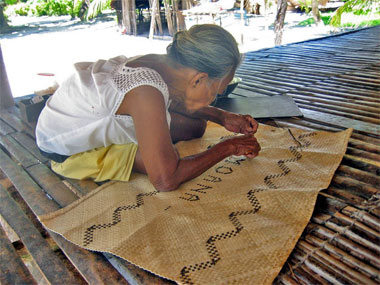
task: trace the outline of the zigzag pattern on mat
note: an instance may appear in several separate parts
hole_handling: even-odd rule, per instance
[[[282,171],[282,173],[277,174],[273,174],[267,175],[264,179],[265,184],[267,185],[269,189],[275,189],[279,188],[272,182],[272,179],[279,178],[284,176],[288,174],[291,170],[286,164],[287,163],[295,162],[299,160],[302,156],[302,155],[298,150],[299,148],[302,152],[302,148],[310,146],[311,142],[305,140],[305,137],[309,137],[314,136],[317,134],[314,132],[300,135],[297,141],[294,137],[290,130],[289,131],[290,133],[293,138],[299,145],[295,146],[290,146],[289,149],[292,154],[295,157],[288,159],[284,160],[280,160],[276,163]],[[304,143],[303,145],[301,144]]]
[[[85,230],[84,236],[83,245],[86,246],[93,242],[93,238],[94,232],[95,230],[104,228],[108,228],[117,224],[121,222],[121,212],[123,211],[130,210],[138,208],[144,204],[143,196],[152,196],[156,195],[159,191],[152,191],[154,192],[145,193],[141,193],[136,196],[136,204],[124,206],[121,206],[115,209],[112,215],[112,222],[104,224],[101,224],[93,225]]]
[[[251,190],[247,193],[247,197],[253,208],[249,210],[233,212],[228,215],[229,219],[235,228],[234,230],[212,236],[206,241],[206,249],[210,256],[210,260],[193,265],[185,266],[180,273],[180,278],[183,283],[188,284],[194,284],[190,277],[190,273],[212,267],[221,259],[215,243],[216,241],[234,237],[237,236],[244,227],[237,217],[240,216],[254,214],[261,208],[261,205],[255,194],[256,193],[268,190],[259,188]],[[302,158],[302,153],[298,151],[311,145],[311,142],[304,139],[307,137],[315,136],[316,132],[301,134],[297,141],[289,129],[289,132],[292,137],[298,144],[297,146],[290,146],[289,149],[294,158],[284,160],[280,160],[276,163],[282,171],[280,174],[269,174],[264,178],[264,182],[270,190],[279,188],[273,183],[272,179],[280,178],[285,176],[292,170],[285,164],[288,163],[295,162]]]
[[[216,241],[230,238],[237,236],[244,227],[238,218],[238,216],[254,214],[261,208],[261,205],[255,194],[270,189],[277,189],[278,187],[274,184],[272,180],[286,176],[291,170],[287,165],[287,163],[295,162],[302,158],[302,149],[311,145],[311,142],[304,139],[318,134],[314,132],[299,135],[297,141],[289,129],[290,136],[296,141],[298,145],[289,147],[289,149],[294,158],[284,160],[280,160],[276,163],[282,172],[268,175],[264,178],[264,182],[268,187],[268,189],[264,189],[260,188],[251,190],[247,193],[247,197],[253,208],[249,210],[234,212],[230,213],[228,217],[230,221],[235,228],[234,230],[212,236],[206,241],[206,248],[211,260],[184,267],[181,271],[180,276],[181,281],[187,284],[194,284],[189,276],[191,272],[193,272],[211,267],[217,263],[221,258],[215,244]],[[146,193],[141,193],[136,196],[136,204],[121,206],[115,209],[112,215],[112,222],[103,224],[92,225],[91,227],[87,228],[84,234],[84,240],[83,245],[86,246],[93,242],[94,231],[98,229],[111,227],[121,222],[121,212],[138,208],[144,204],[143,196],[154,196],[159,192],[157,191]]]

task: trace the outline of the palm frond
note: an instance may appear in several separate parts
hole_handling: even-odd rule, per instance
[[[111,0],[93,0],[90,4],[86,12],[85,18],[88,20],[95,18],[97,16],[103,11],[109,7],[110,7],[110,4]]]
[[[376,12],[378,12],[379,6],[379,0],[347,0],[344,5],[337,9],[331,19],[330,24],[335,27],[338,27],[342,25],[342,14],[354,12],[364,14],[371,13],[375,8]]]

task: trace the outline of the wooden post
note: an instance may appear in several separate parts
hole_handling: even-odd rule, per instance
[[[132,30],[130,22],[129,8],[130,10],[129,4],[129,0],[122,0],[122,13],[123,23],[125,30],[126,34],[131,34],[131,30]]]
[[[135,0],[130,0],[131,2],[131,6],[130,17],[132,21],[133,32],[134,36],[137,36],[137,31],[136,14],[136,5]]]
[[[163,31],[161,18],[161,14],[160,5],[159,1],[157,1],[157,9],[158,13],[157,13],[159,30],[161,36],[163,36]]]
[[[155,30],[157,30],[157,26],[158,26],[158,30],[161,36],[163,36],[163,32],[161,19],[160,10],[160,6],[159,1],[156,1],[156,9],[157,9],[155,14],[156,22]],[[151,0],[150,1],[151,6],[155,4],[151,2],[153,1]]]
[[[154,30],[156,22],[156,16],[155,18],[157,7],[157,0],[153,0],[151,16],[150,30],[149,35],[149,39],[153,39]]]
[[[175,11],[177,26],[177,31],[186,30],[186,26],[184,16],[182,12],[182,10],[179,10],[178,5],[179,0],[173,0],[174,2]]]
[[[321,17],[319,11],[319,1],[317,0],[312,0],[312,12],[315,23],[318,26],[321,22]]]
[[[136,13],[135,12],[135,0],[122,0],[122,11],[123,17],[122,15],[123,20],[123,24],[126,30],[126,34],[132,35],[130,34],[132,34],[136,36],[137,34]]]
[[[169,35],[174,36],[174,32],[173,25],[172,16],[171,7],[167,2],[167,0],[163,0],[165,8],[165,12],[167,20],[168,29]]]
[[[14,105],[14,100],[11,91],[6,71],[2,53],[1,44],[0,45],[0,95],[0,109],[6,108],[10,107]]]
[[[192,6],[190,0],[182,0],[182,10],[187,10],[191,8]]]
[[[179,31],[178,14],[178,5],[177,0],[172,0],[173,16],[174,32],[175,32]]]

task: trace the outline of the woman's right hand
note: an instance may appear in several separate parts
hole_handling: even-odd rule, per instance
[[[232,155],[240,156],[243,155],[249,158],[253,158],[257,156],[259,153],[261,149],[260,145],[257,140],[252,134],[247,134],[249,135],[243,135],[234,137],[226,140],[227,141],[222,142],[222,144],[227,144],[232,147],[233,147],[233,151]]]

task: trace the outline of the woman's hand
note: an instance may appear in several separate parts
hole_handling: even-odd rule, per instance
[[[261,148],[256,138],[251,134],[246,134],[248,135],[237,136],[227,140],[221,143],[221,144],[225,143],[228,144],[234,148],[232,155],[240,156],[243,155],[247,156],[248,158],[252,158],[256,157],[261,149]]]
[[[222,123],[224,127],[228,130],[232,132],[246,134],[244,135],[251,134],[249,135],[255,134],[258,128],[258,123],[249,115],[242,115],[229,112],[225,112],[224,114],[224,118]]]

